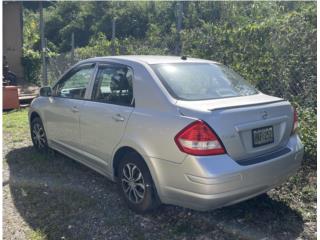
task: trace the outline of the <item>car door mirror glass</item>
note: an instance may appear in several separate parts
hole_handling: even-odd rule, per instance
[[[52,88],[49,86],[44,86],[46,87],[41,87],[40,90],[40,96],[47,97],[52,96]]]

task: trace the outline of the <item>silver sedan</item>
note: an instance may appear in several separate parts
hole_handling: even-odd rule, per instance
[[[154,209],[162,203],[172,204],[199,210],[208,210],[236,203],[263,193],[283,182],[299,168],[303,157],[303,146],[297,134],[298,124],[297,114],[290,103],[280,98],[269,96],[259,92],[234,71],[219,63],[206,60],[183,57],[149,56],[119,56],[92,58],[79,62],[65,73],[52,88],[48,86],[41,88],[39,97],[32,102],[29,113],[32,142],[38,150],[45,151],[50,148],[60,152],[84,164],[117,183],[124,199],[131,209],[140,213]]]

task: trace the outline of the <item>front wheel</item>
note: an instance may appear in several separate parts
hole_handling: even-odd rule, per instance
[[[38,117],[37,117],[33,119],[31,123],[31,136],[34,147],[39,151],[46,151],[48,148],[47,140],[45,131],[41,119]]]
[[[119,165],[117,170],[118,182],[118,187],[120,192],[130,209],[138,213],[144,213],[157,208],[160,204],[154,184],[148,168],[143,159],[136,153],[132,152],[133,153],[126,154]]]

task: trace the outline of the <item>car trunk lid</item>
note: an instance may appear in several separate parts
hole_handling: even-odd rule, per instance
[[[177,105],[181,114],[199,118],[207,122],[217,134],[220,138],[228,153],[234,160],[241,161],[268,153],[279,149],[285,146],[288,141],[291,134],[293,123],[293,110],[290,103],[281,99],[262,94],[258,94],[250,96],[212,100],[198,101],[178,101]]]

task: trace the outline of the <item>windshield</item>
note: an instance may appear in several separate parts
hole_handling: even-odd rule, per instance
[[[167,64],[155,64],[151,66],[166,88],[174,98],[184,100],[199,100],[214,99],[252,95],[259,93],[254,87],[249,84],[238,74],[229,68],[220,64],[208,63],[169,63]]]

